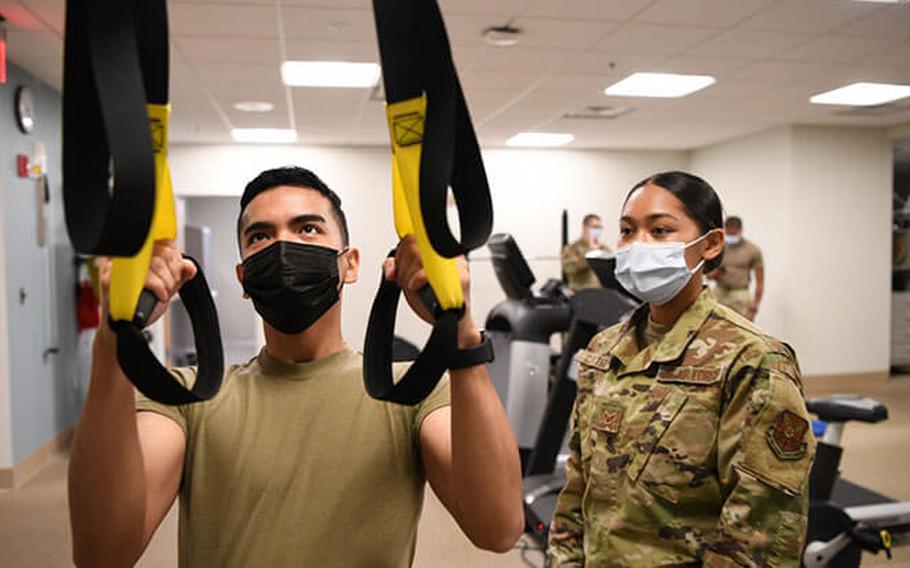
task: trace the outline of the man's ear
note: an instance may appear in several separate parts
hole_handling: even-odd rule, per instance
[[[360,258],[359,249],[352,247],[342,256],[340,270],[341,268],[341,279],[344,284],[352,284],[357,282],[359,274]]]
[[[725,243],[724,238],[724,232],[720,229],[715,229],[706,234],[705,239],[705,245],[706,247],[703,253],[703,257],[706,262],[715,259],[723,252]]]
[[[238,282],[240,283],[242,289],[243,276],[244,272],[242,263],[235,264],[235,271]],[[249,295],[245,292],[243,292],[243,298],[249,299]]]

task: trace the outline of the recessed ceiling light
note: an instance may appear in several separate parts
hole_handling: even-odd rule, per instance
[[[237,142],[254,143],[292,143],[297,141],[297,132],[293,129],[265,128],[234,128],[231,132],[233,140]]]
[[[275,107],[272,103],[264,101],[242,101],[234,104],[234,108],[240,111],[259,113],[272,111]]]
[[[556,147],[566,145],[574,140],[574,135],[567,133],[526,132],[522,132],[510,138],[506,141],[507,146],[518,147]]]
[[[357,88],[371,88],[377,84],[380,74],[380,66],[374,63],[360,63],[336,61],[285,61],[281,67],[281,73],[284,84],[290,86],[320,87]]]
[[[633,74],[606,88],[604,94],[614,96],[651,97],[669,98],[686,96],[714,84],[716,80],[711,76],[664,73],[648,73],[641,72]]]
[[[814,95],[809,99],[811,103],[820,104],[863,106],[877,105],[887,103],[910,96],[910,85],[864,82],[858,82],[826,92]]]
[[[483,35],[484,40],[490,45],[497,47],[510,47],[520,43],[522,30],[508,25],[503,26],[498,26],[490,27],[484,30]]]

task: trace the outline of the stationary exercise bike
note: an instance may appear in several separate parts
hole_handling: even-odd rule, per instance
[[[838,477],[842,451],[841,440],[846,423],[850,421],[877,423],[888,419],[888,409],[878,401],[853,395],[834,395],[806,401],[808,410],[827,424],[823,437],[818,442],[816,457],[810,476],[810,505],[807,536],[801,563],[808,568],[846,568],[859,566],[863,550],[876,554],[882,550],[891,559],[892,535],[910,531],[910,502],[899,502]]]

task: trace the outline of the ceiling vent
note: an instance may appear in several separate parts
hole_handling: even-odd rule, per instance
[[[593,105],[585,107],[579,111],[571,112],[564,114],[562,118],[569,119],[584,119],[589,120],[593,119],[606,120],[615,119],[621,116],[630,113],[636,109],[626,106],[611,106]]]

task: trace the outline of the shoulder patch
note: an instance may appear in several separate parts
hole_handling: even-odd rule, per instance
[[[772,425],[768,429],[766,437],[771,448],[778,458],[784,460],[797,460],[805,456],[807,449],[806,434],[809,428],[808,420],[789,410],[784,409],[780,412]]]

